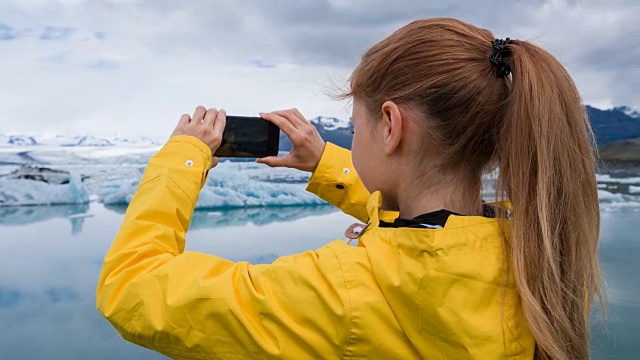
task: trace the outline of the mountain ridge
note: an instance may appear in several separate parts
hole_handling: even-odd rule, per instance
[[[18,134],[8,135],[0,133],[0,147],[41,146],[84,147],[102,147],[119,146],[142,147],[153,147],[163,145],[165,140],[142,136],[126,136],[116,135],[108,137],[87,135],[22,135]],[[604,110],[587,105],[586,109],[596,136],[596,140],[599,147],[616,142],[634,138],[640,138],[640,112],[625,106],[620,106]],[[353,131],[353,127],[350,121],[334,117],[318,116],[309,120],[316,128],[325,141],[350,149]],[[287,137],[281,131],[280,140],[280,151],[290,151],[292,145]]]

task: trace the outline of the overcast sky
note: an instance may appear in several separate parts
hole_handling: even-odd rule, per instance
[[[456,17],[491,30],[495,36],[531,40],[556,55],[575,77],[586,103],[602,108],[625,105],[640,109],[640,0],[543,1],[315,0],[134,0],[0,0],[0,133],[57,133],[102,135],[129,134],[168,136],[182,113],[189,112],[198,104],[226,109],[229,114],[254,116],[257,112],[297,107],[309,118],[321,115],[349,117],[348,103],[336,103],[325,94],[336,86],[343,85],[364,50],[412,19],[440,16]]]

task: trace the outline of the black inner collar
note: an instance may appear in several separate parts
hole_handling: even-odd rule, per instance
[[[453,215],[460,216],[464,216],[457,213],[444,209],[431,212],[417,216],[412,219],[396,218],[393,223],[381,221],[380,222],[379,226],[385,228],[432,228],[430,229],[444,228],[449,216]],[[497,212],[495,206],[488,204],[483,204],[483,217],[495,218]]]

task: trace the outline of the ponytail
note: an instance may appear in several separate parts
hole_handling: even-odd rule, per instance
[[[512,41],[507,47],[511,55],[504,61],[510,64],[512,74],[503,123],[497,143],[497,150],[500,173],[497,184],[497,196],[510,199],[512,207],[511,236],[509,243],[512,265],[524,312],[536,341],[536,359],[589,359],[589,318],[591,304],[596,297],[602,302],[603,294],[601,276],[597,255],[599,232],[599,207],[595,175],[594,136],[578,92],[570,76],[555,58],[540,48],[525,41]]]

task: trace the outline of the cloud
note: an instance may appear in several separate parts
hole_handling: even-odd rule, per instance
[[[43,31],[39,38],[41,40],[49,41],[50,40],[61,40],[69,38],[73,34],[76,29],[74,27],[64,26],[45,26]]]
[[[593,1],[450,1],[446,2],[366,0],[306,0],[293,2],[282,0],[193,1],[147,0],[129,1],[35,0],[27,2],[7,0],[0,5],[0,82],[3,96],[0,100],[0,132],[36,133],[41,131],[102,134],[135,133],[159,136],[170,133],[179,115],[201,104],[223,108],[237,115],[252,115],[258,112],[296,106],[306,115],[348,116],[346,105],[334,102],[324,95],[327,87],[344,82],[365,49],[413,19],[438,16],[455,17],[492,30],[496,36],[531,40],[556,55],[574,76],[586,102],[603,107],[622,105],[640,108],[639,82],[640,40],[636,14],[640,13],[640,3],[631,0]]]
[[[18,36],[14,29],[7,25],[2,23],[0,23],[0,41],[6,41],[16,39]]]

